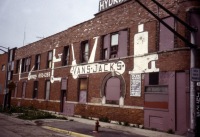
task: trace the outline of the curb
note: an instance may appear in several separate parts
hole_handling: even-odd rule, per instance
[[[57,132],[66,134],[76,137],[94,137],[92,136],[91,136],[79,133],[66,130],[61,129],[48,126],[42,126],[42,128],[43,128]]]

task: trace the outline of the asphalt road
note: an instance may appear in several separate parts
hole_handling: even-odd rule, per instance
[[[45,129],[41,127],[36,124],[35,125],[33,121],[25,121],[20,119],[14,118],[10,116],[6,115],[0,113],[0,137],[71,137],[68,135],[59,133],[48,130]]]

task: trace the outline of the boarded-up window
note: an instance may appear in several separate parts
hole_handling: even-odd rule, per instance
[[[22,98],[25,98],[26,90],[26,84],[28,83],[24,82],[23,81],[22,90]]]
[[[79,81],[79,102],[82,103],[86,103],[87,101],[87,78],[80,78]]]
[[[33,98],[37,98],[38,94],[38,81],[34,81],[33,90]]]
[[[121,92],[120,87],[120,80],[118,78],[114,77],[113,77],[108,80],[105,89],[106,87],[105,91],[106,97],[106,103],[109,104],[119,104],[120,92]]]
[[[46,84],[45,88],[46,86],[45,91],[45,100],[49,100],[50,94],[50,82],[51,81],[47,80],[45,86]]]
[[[161,23],[160,24],[160,28],[159,43],[159,49],[160,51],[171,50],[174,48],[174,34],[167,28]],[[169,17],[162,20],[164,21],[164,22],[168,24],[171,28],[175,28],[175,24],[174,19],[173,17]]]

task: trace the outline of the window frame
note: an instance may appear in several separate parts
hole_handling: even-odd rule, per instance
[[[119,105],[120,103],[121,94],[120,96],[121,93],[120,81],[121,80],[117,77],[110,77],[107,81],[105,85],[105,92],[104,90],[105,94],[104,92],[105,98],[105,103],[108,104],[115,105]],[[107,92],[108,94],[107,90],[108,86],[107,88],[108,84],[108,83],[110,80],[114,80],[114,79],[119,81],[119,84],[115,84],[118,85],[114,87],[120,86],[119,87],[119,91],[120,91],[118,94],[119,94],[119,99],[117,100],[113,100],[115,99],[111,100],[107,99]],[[111,97],[109,96],[109,98],[113,98]],[[114,90],[112,93],[115,92]],[[110,91],[109,95],[111,93]]]
[[[49,51],[48,50],[47,59],[47,64],[46,68],[49,69],[47,68],[52,68],[53,58],[53,50]],[[51,57],[50,59],[50,55],[51,53]]]
[[[114,32],[116,33],[112,33],[110,36],[110,56],[109,54],[110,58],[117,58],[118,57],[118,53],[119,39],[119,32]],[[113,37],[113,36],[117,35],[117,43],[114,43],[114,46],[112,43],[114,42]]]
[[[87,40],[82,42],[81,43],[81,63],[87,63],[89,59],[89,41]],[[87,49],[86,47],[87,45]]]
[[[41,54],[37,54],[35,57],[35,66],[34,70],[40,70],[41,58]]]
[[[78,81],[78,102],[84,104],[86,104],[88,101],[88,77],[80,77]],[[81,80],[85,80],[86,84],[86,88],[84,89],[81,88]],[[85,91],[85,98],[82,102],[81,98],[82,100],[81,96],[81,94],[82,96]]]
[[[63,49],[63,53],[62,62],[62,66],[70,65],[69,64],[69,59],[70,55],[69,57],[70,51],[70,46],[65,46]]]
[[[50,94],[51,88],[51,84],[50,80],[46,80],[45,83],[45,93],[44,100],[50,100]],[[49,82],[49,91],[47,85]]]
[[[16,62],[16,66],[15,73],[19,73],[20,67],[20,60],[17,60]]]
[[[149,73],[149,85],[159,85],[159,72],[151,72],[153,73]]]
[[[39,82],[38,81],[34,81],[33,86],[33,93],[32,98],[34,99],[38,98],[38,92]],[[36,89],[37,89],[37,90],[36,91]]]
[[[5,71],[5,64],[2,64],[1,71]]]
[[[21,98],[25,98],[26,96],[26,92],[27,82],[25,80],[22,85],[22,93]]]

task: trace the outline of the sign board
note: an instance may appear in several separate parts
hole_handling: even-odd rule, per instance
[[[141,74],[131,74],[130,77],[130,96],[135,96],[140,97],[141,95]]]
[[[191,68],[190,72],[191,70],[191,78],[190,76],[191,81],[195,82],[196,81],[200,81],[200,69],[198,68]]]
[[[196,134],[200,135],[200,92],[198,89],[196,92],[195,108],[196,110],[196,129],[197,133]]]
[[[120,4],[129,0],[100,0],[99,3],[99,12],[101,12],[102,11],[110,8]]]

